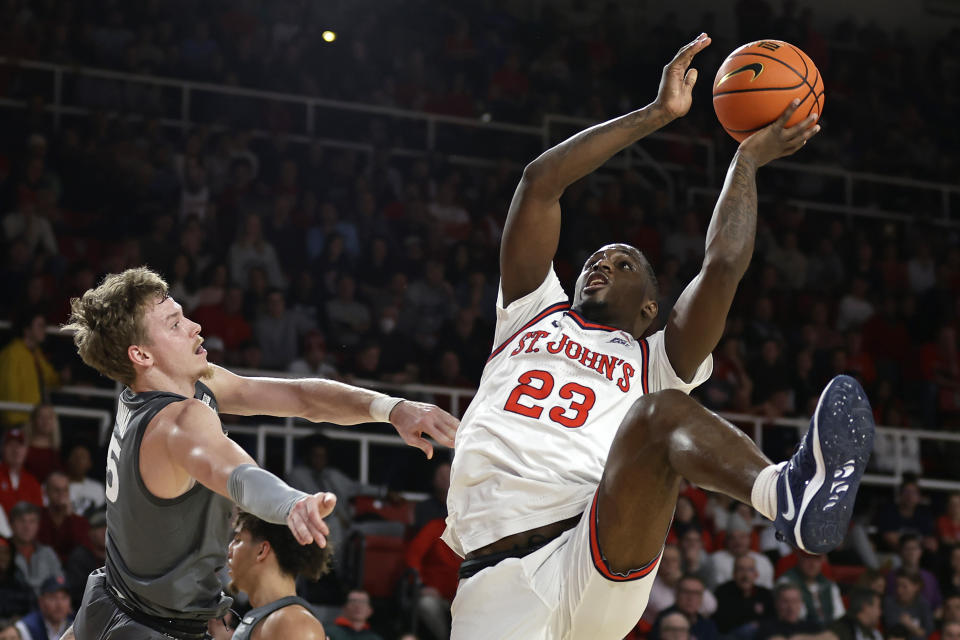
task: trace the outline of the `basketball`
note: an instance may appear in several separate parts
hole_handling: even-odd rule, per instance
[[[822,117],[824,102],[824,82],[814,62],[800,49],[786,42],[775,40],[761,40],[738,47],[721,64],[713,84],[713,102],[715,111],[722,126],[738,142],[775,121],[795,98],[800,100],[799,106],[786,125],[795,125],[814,112]]]

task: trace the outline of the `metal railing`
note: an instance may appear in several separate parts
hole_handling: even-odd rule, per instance
[[[547,115],[539,126],[523,125],[437,114],[303,95],[136,74],[89,67],[60,65],[47,62],[0,57],[0,64],[17,72],[7,86],[16,86],[16,77],[29,75],[30,96],[45,86],[46,110],[52,114],[55,127],[59,127],[65,116],[84,115],[100,109],[137,113],[139,104],[122,90],[124,86],[138,86],[169,92],[165,100],[159,99],[157,120],[166,126],[187,130],[196,125],[219,125],[223,110],[202,108],[204,100],[229,98],[232,105],[268,103],[286,106],[298,111],[285,137],[296,142],[318,141],[325,145],[355,149],[369,153],[374,149],[369,143],[358,142],[357,129],[346,126],[360,116],[399,120],[405,142],[390,152],[403,156],[421,156],[435,151],[442,153],[453,162],[484,166],[500,162],[507,155],[525,164],[551,142],[551,132],[563,125],[587,126],[592,121],[555,114]],[[816,176],[842,180],[843,199],[839,202],[812,201],[807,207],[843,206],[867,215],[918,213],[916,202],[925,202],[919,212],[933,220],[948,221],[960,202],[960,186],[779,160],[771,166],[799,177]],[[703,152],[707,184],[719,185],[717,150],[711,140],[669,132],[656,132],[644,140],[691,146]],[[625,161],[652,168],[670,190],[674,188],[671,174],[688,170],[651,155],[642,144],[633,146]],[[0,97],[0,106],[23,108],[28,103],[23,97]],[[905,202],[901,210],[880,211],[880,203]],[[241,125],[243,129],[257,130],[256,125]],[[336,121],[338,126],[324,126],[330,121]]]
[[[101,432],[108,431],[112,426],[113,420],[113,416],[112,412],[102,409],[96,409],[81,407],[54,405],[54,412],[59,416],[64,416],[90,419],[98,421]],[[0,411],[15,411],[29,413],[34,409],[34,405],[27,403],[4,401],[0,401]]]

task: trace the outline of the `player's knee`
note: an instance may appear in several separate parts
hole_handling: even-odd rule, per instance
[[[683,422],[682,417],[696,402],[683,392],[675,389],[668,389],[644,395],[635,401],[628,414],[628,423],[632,431],[639,432],[647,441],[666,441],[674,428],[680,426]]]

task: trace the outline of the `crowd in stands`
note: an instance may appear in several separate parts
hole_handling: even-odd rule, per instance
[[[46,327],[65,322],[69,299],[94,285],[103,274],[146,263],[164,275],[188,316],[202,324],[210,361],[239,368],[343,379],[475,387],[492,344],[500,233],[523,158],[506,151],[496,167],[467,166],[435,154],[404,160],[389,153],[406,132],[394,123],[380,120],[361,134],[374,153],[289,142],[292,116],[281,108],[247,110],[209,97],[196,105],[198,126],[181,132],[165,129],[158,120],[169,106],[162,91],[102,91],[82,83],[64,89],[95,113],[54,126],[41,91],[27,74],[2,66],[0,93],[30,102],[0,123],[0,294],[11,329],[0,344],[0,399],[36,407],[32,412],[4,412],[0,477],[0,618],[34,613],[31,624],[65,625],[64,593],[76,608],[89,570],[103,563],[106,525],[99,447],[60,429],[48,395],[61,384],[104,384],[74,356],[68,341],[48,339]],[[581,1],[564,13],[545,5],[535,20],[474,1],[443,11],[434,3],[388,0],[369,12],[358,3],[338,3],[344,37],[329,46],[317,35],[332,19],[307,2],[150,1],[139,3],[10,0],[0,7],[0,55],[80,64],[471,117],[489,113],[494,121],[537,123],[545,112],[601,119],[647,103],[663,63],[689,38],[675,13],[652,14],[641,22],[612,2],[597,13]],[[782,201],[785,194],[829,189],[819,183],[762,180],[755,256],[714,357],[714,375],[695,394],[710,409],[776,418],[808,416],[823,384],[838,372],[857,376],[870,395],[878,425],[947,430],[960,426],[960,239],[955,228],[924,224],[928,210],[902,201],[886,204],[918,217],[910,222],[809,213]],[[960,494],[933,504],[908,480],[893,501],[866,501],[844,551],[828,559],[795,556],[752,513],[691,488],[681,499],[648,610],[634,634],[667,640],[755,639],[831,632],[841,640],[884,638],[960,640]],[[827,91],[824,131],[796,160],[943,181],[959,176],[957,127],[952,124],[960,89],[960,38],[955,30],[923,43],[851,19],[820,29],[812,10],[787,1],[775,11],[765,0],[738,1],[735,37],[710,28],[718,18],[706,13],[692,29],[710,31],[715,41],[698,63],[704,77],[738,43],[773,34],[804,47],[825,74]],[[587,253],[608,241],[627,241],[643,249],[656,270],[661,290],[659,328],[702,259],[710,206],[684,206],[631,169],[609,170],[569,188],[556,270],[569,289]],[[422,637],[443,637],[458,559],[439,543],[449,466],[436,467],[432,495],[405,524],[406,562],[422,583],[413,603]],[[878,437],[872,468],[958,478],[957,449],[904,437]],[[372,495],[392,506],[403,502],[390,487],[365,486],[339,471],[319,438],[299,450],[301,461],[288,480],[306,490],[332,490],[344,498]],[[704,92],[677,131],[724,141]],[[368,593],[351,591],[338,626],[362,634],[372,613]],[[772,459],[785,459],[796,442],[795,429],[770,429],[764,447]],[[331,526],[345,548],[356,513],[343,498]],[[679,143],[667,149],[668,159],[704,171]],[[326,604],[343,601],[344,584],[317,597]]]

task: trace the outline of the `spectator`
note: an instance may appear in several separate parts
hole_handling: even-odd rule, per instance
[[[666,619],[671,613],[678,612],[684,615],[690,625],[690,633],[698,640],[719,640],[719,634],[713,621],[703,616],[699,612],[703,604],[703,599],[706,588],[702,580],[694,575],[686,575],[680,579],[677,587],[676,602],[673,606],[662,611],[655,622],[650,636],[652,640],[661,640],[660,629]]]
[[[673,607],[676,603],[676,596],[683,573],[679,548],[675,545],[666,544],[660,557],[660,567],[651,589],[647,607],[641,619],[650,625],[654,624],[660,612]],[[713,615],[717,610],[718,604],[713,594],[708,590],[704,590],[702,605],[698,613],[706,617]]]
[[[3,217],[2,222],[5,244],[20,240],[25,243],[30,256],[57,256],[59,251],[55,236],[50,221],[38,212],[36,200],[32,196],[21,197],[16,210],[8,213]]]
[[[18,503],[10,512],[11,527],[13,532],[14,563],[19,569],[34,592],[38,593],[45,580],[63,573],[61,564],[54,550],[48,546],[38,543],[37,538],[39,529],[41,508],[31,503],[23,501]]]
[[[871,590],[857,589],[852,594],[850,598],[850,607],[846,614],[827,627],[828,631],[832,632],[838,640],[883,640],[883,635],[879,630],[882,613],[880,597]]]
[[[818,623],[803,619],[803,596],[798,586],[790,582],[778,584],[774,590],[774,605],[776,615],[775,619],[762,621],[758,625],[754,640],[767,640],[778,637],[789,640],[795,636],[807,636],[820,633],[824,628]]]
[[[435,260],[427,260],[425,267],[425,276],[413,281],[407,289],[404,320],[401,324],[407,334],[413,336],[419,345],[425,348],[431,348],[435,346],[440,330],[453,315],[454,303],[453,287],[445,280],[443,264]]]
[[[89,445],[82,442],[77,442],[72,445],[69,450],[66,463],[70,485],[69,489],[72,508],[73,513],[81,514],[86,512],[91,508],[105,505],[105,490],[103,484],[87,476],[93,464],[92,463]]]
[[[25,440],[25,435],[22,429],[12,428],[4,432],[2,450],[0,454],[0,505],[10,520],[11,509],[20,501],[27,501],[39,507],[43,504],[42,490],[38,481],[24,467],[28,449]]]
[[[349,592],[342,610],[342,615],[336,618],[333,625],[326,629],[329,640],[384,640],[380,635],[371,630],[370,626],[367,622],[373,613],[369,595],[364,590],[356,589]]]
[[[769,589],[773,587],[774,568],[768,557],[750,549],[751,542],[752,528],[739,513],[733,513],[729,519],[727,528],[726,547],[713,553],[711,559],[713,570],[713,577],[717,586],[732,579],[735,559],[747,555],[753,557],[757,574],[755,583],[759,586]]]
[[[938,518],[936,522],[937,533],[941,543],[953,546],[960,543],[960,493],[955,492],[950,495],[948,499],[945,513]]]
[[[73,616],[66,579],[60,574],[46,579],[41,586],[38,599],[38,610],[31,612],[16,624],[24,640],[48,640],[52,638],[60,638],[73,621]]]
[[[33,409],[25,429],[25,436],[28,442],[27,456],[23,467],[29,472],[40,482],[44,482],[50,473],[62,469],[60,455],[61,435],[59,419],[54,410],[53,406],[48,404],[39,404]]]
[[[661,640],[690,640],[691,636],[691,626],[686,616],[679,611],[675,611],[665,615],[660,622],[660,628],[659,633]]]
[[[960,624],[960,592],[954,592],[946,597],[944,601],[941,619],[941,628],[933,632],[927,640],[944,640],[943,630],[947,624]]]
[[[432,488],[430,496],[426,499],[417,503],[414,512],[414,528],[418,530],[422,528],[429,522],[436,519],[441,519],[445,520],[448,514],[447,509],[447,495],[450,484],[450,464],[447,460],[441,459],[435,463],[432,479]]]
[[[286,287],[286,279],[280,267],[274,247],[263,238],[262,231],[262,225],[260,217],[254,213],[249,213],[245,216],[243,225],[229,251],[229,259],[231,276],[234,282],[245,286],[249,281],[250,272],[255,266],[263,269],[270,287],[281,289]]]
[[[936,640],[960,640],[960,621],[945,621],[942,625],[942,629],[940,632],[940,638]]]
[[[73,512],[69,491],[69,479],[65,473],[56,471],[49,476],[45,484],[47,501],[47,505],[42,512],[37,540],[55,550],[61,563],[65,564],[74,548],[84,543],[88,536],[89,524],[84,517]]]
[[[441,640],[450,637],[450,606],[455,596],[459,578],[457,574],[462,560],[439,538],[445,528],[445,521],[440,517],[427,522],[418,532],[408,545],[405,557],[407,566],[415,571],[421,584],[415,605],[418,615],[433,637]],[[446,474],[450,474],[448,464]]]
[[[329,361],[326,348],[326,342],[322,333],[316,329],[311,329],[304,337],[304,345],[302,356],[291,363],[288,368],[289,372],[299,376],[337,379],[340,377],[338,371]]]
[[[778,582],[788,582],[797,586],[802,595],[804,606],[804,616],[807,621],[814,622],[823,628],[842,616],[845,611],[838,584],[822,575],[823,556],[810,554],[798,550],[798,557],[796,566],[785,572]]]
[[[0,618],[0,640],[23,640],[23,639],[16,625],[16,621],[14,619]]]
[[[313,327],[299,314],[292,313],[287,310],[285,295],[281,290],[275,289],[268,292],[266,312],[257,319],[254,329],[254,334],[263,354],[263,367],[273,370],[285,370],[297,356],[301,336]]]
[[[355,298],[356,293],[355,282],[352,276],[344,274],[339,277],[336,296],[326,303],[325,312],[331,340],[337,349],[348,349],[356,347],[360,342],[362,337],[369,329],[371,325],[371,315],[367,306]]]
[[[59,386],[61,379],[40,348],[46,337],[46,321],[43,314],[36,310],[27,310],[19,313],[13,327],[15,338],[0,351],[0,401],[8,401],[36,405],[47,399],[50,388]],[[16,425],[24,422],[30,417],[25,412],[0,412],[0,422],[4,425]]]
[[[300,450],[303,456],[301,464],[294,467],[287,476],[288,483],[295,488],[313,494],[324,491],[334,493],[338,499],[335,510],[324,519],[330,530],[327,538],[337,550],[343,542],[347,531],[352,523],[353,517],[351,502],[356,496],[365,494],[378,495],[386,493],[383,488],[364,485],[349,477],[341,471],[328,465],[329,457],[329,440],[324,436],[319,434],[305,439]]]
[[[230,354],[240,348],[242,344],[251,339],[253,335],[252,329],[246,318],[244,311],[244,289],[238,285],[229,285],[225,291],[223,300],[221,304],[201,306],[195,310],[192,319],[202,325],[205,334],[218,336],[223,340],[226,353]]]
[[[743,639],[751,638],[757,628],[759,621],[773,616],[774,606],[772,590],[756,585],[757,576],[756,559],[750,555],[746,554],[735,558],[732,580],[723,583],[716,589],[717,611],[713,618],[721,634]]]
[[[911,291],[915,294],[922,294],[933,288],[936,282],[936,266],[934,262],[930,247],[927,243],[922,241],[917,243],[914,256],[909,259],[907,263],[907,270],[908,280]]]
[[[31,610],[34,600],[34,594],[23,573],[13,561],[13,550],[8,539],[0,537],[0,616],[4,617],[11,616],[23,616]]]
[[[936,539],[934,535],[934,522],[929,510],[923,503],[923,499],[916,476],[904,474],[896,503],[884,501],[876,518],[876,526],[880,536],[881,550],[894,551],[899,549],[900,535],[911,533],[921,536],[926,549],[936,550]]]
[[[940,582],[943,588],[943,593],[949,594],[952,593],[960,593],[960,546],[954,546],[949,551],[948,560],[941,569],[942,575]]]
[[[888,572],[885,595],[892,597],[896,595],[897,583],[897,575],[902,572],[912,574],[916,573],[921,577],[923,584],[921,593],[929,605],[932,611],[936,611],[942,603],[941,592],[936,577],[930,572],[921,568],[920,564],[923,553],[920,538],[914,534],[905,534],[900,537],[899,562],[899,571]]]
[[[712,555],[705,552],[702,531],[697,527],[690,527],[680,538],[679,545],[684,573],[688,575],[695,575],[705,584],[717,584]]]
[[[910,640],[923,640],[932,632],[934,627],[932,610],[921,592],[923,581],[919,574],[897,571],[895,595],[885,597],[883,608],[884,612],[884,624],[886,628],[891,628],[897,624],[902,624],[908,631]]]
[[[75,610],[80,606],[88,577],[93,571],[105,565],[106,551],[106,512],[104,506],[93,509],[88,517],[89,523],[86,539],[78,546],[73,549],[65,565],[67,579],[70,586],[71,600]]]

